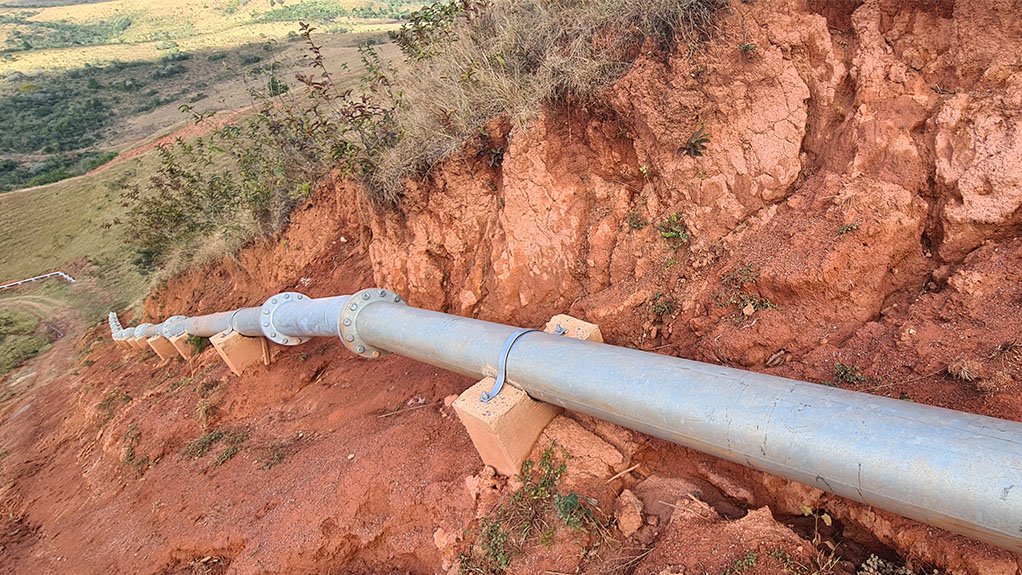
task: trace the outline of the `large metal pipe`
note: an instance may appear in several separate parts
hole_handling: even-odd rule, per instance
[[[408,307],[393,293],[374,288],[349,296],[306,301],[269,300],[260,315],[274,317],[272,325],[292,337],[340,334],[345,345],[362,356],[376,357],[388,351],[472,377],[496,376],[502,353],[507,350],[506,377],[537,399],[585,413],[734,462],[777,475],[1011,550],[1022,553],[1022,424],[641,351],[538,333],[523,333],[519,328]],[[212,323],[212,316],[187,320],[188,332],[200,336],[191,328]]]
[[[288,303],[281,305],[268,314],[267,321],[279,332],[297,337],[340,336],[338,323],[342,311],[350,296],[344,295],[333,297],[315,299],[293,300]]]
[[[507,358],[507,377],[534,398],[593,416],[725,459],[822,489],[835,494],[1022,553],[1022,424],[1018,423],[629,349],[532,332],[518,339]],[[357,318],[358,334],[371,346],[473,377],[495,376],[503,345],[518,328],[382,302],[367,305]]]
[[[208,338],[231,328],[231,321],[237,311],[226,311],[205,315],[188,318],[185,323],[185,331],[190,335]]]

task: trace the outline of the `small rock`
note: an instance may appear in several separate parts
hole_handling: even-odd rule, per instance
[[[755,313],[755,309],[754,305],[750,303],[745,306],[742,310],[743,315],[748,317],[749,316],[753,315]]]
[[[350,461],[354,459],[356,455],[354,454],[356,453],[350,453],[347,457],[348,460]]]
[[[444,403],[445,407],[450,408],[452,405],[454,401],[456,401],[459,396],[457,394],[453,394],[444,398]]]
[[[636,495],[626,488],[618,497],[615,502],[615,516],[620,532],[627,538],[635,534],[642,526],[644,522],[643,517],[643,504]]]

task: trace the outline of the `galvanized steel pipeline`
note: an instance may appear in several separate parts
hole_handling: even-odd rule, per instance
[[[174,317],[161,324],[122,328],[111,313],[111,330],[116,340],[184,333],[205,338],[227,329],[267,338],[282,345],[296,345],[316,336],[337,336],[353,352],[369,359],[393,353],[472,377],[496,377],[501,354],[510,337],[516,338],[507,354],[506,378],[534,398],[584,413],[712,455],[798,482],[1022,554],[1022,424],[998,419],[630,349],[534,332],[521,335],[521,328],[409,307],[397,294],[375,287],[349,296],[313,299],[297,293],[277,294],[261,306],[192,318]]]

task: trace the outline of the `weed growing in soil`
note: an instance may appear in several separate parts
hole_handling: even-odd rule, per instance
[[[182,451],[183,455],[189,458],[194,459],[201,457],[207,454],[214,445],[224,439],[226,435],[225,432],[218,430],[211,430],[198,438],[188,443]]]
[[[734,318],[737,323],[743,321],[755,312],[778,308],[776,304],[761,294],[754,286],[758,283],[759,277],[758,272],[750,265],[744,265],[721,276],[722,289],[715,295],[715,302],[718,307],[736,306],[738,312]]]
[[[187,338],[187,343],[192,349],[194,354],[197,355],[207,348],[210,344],[208,339],[197,336],[192,335]]]
[[[288,443],[278,442],[271,445],[264,450],[264,454],[261,458],[262,462],[262,469],[267,470],[271,469],[285,460],[288,454]]]
[[[677,212],[668,216],[667,219],[657,226],[660,236],[665,239],[670,247],[675,250],[679,249],[682,245],[687,244],[690,240],[689,231],[683,219],[683,213]]]
[[[748,551],[744,556],[736,560],[724,570],[723,575],[743,575],[749,570],[755,568],[758,564],[759,557],[757,553],[753,551]]]
[[[214,468],[221,466],[232,458],[241,451],[242,445],[248,440],[248,434],[240,431],[233,431],[226,434],[225,439],[227,446],[217,457],[211,465]]]
[[[711,141],[709,133],[705,131],[705,127],[702,126],[689,136],[682,148],[684,154],[694,158],[695,157],[703,156],[705,152],[707,144]]]
[[[949,364],[946,370],[951,377],[960,381],[967,382],[972,382],[980,378],[981,366],[977,361],[969,359],[958,359]]]
[[[459,573],[466,575],[497,575],[503,573],[514,559],[532,541],[545,545],[552,543],[556,527],[552,520],[556,518],[570,528],[587,530],[591,528],[603,532],[605,528],[596,517],[594,510],[586,503],[592,503],[575,493],[557,494],[557,486],[568,465],[564,462],[557,462],[554,455],[555,445],[551,445],[542,454],[538,462],[528,460],[523,463],[519,477],[524,481],[523,486],[493,512],[481,521],[476,539],[459,558]]]
[[[132,397],[119,388],[109,392],[97,405],[97,409],[101,415],[101,422],[105,423],[113,418],[114,414],[119,407],[132,401]]]
[[[837,233],[840,237],[854,231],[858,230],[860,227],[858,223],[850,223],[842,225],[838,228]]]
[[[137,423],[130,424],[124,435],[124,440],[125,444],[123,458],[124,463],[133,469],[138,477],[141,477],[149,467],[150,461],[149,456],[138,456],[137,449],[141,439],[141,432]]]
[[[847,385],[865,382],[867,379],[861,372],[857,366],[844,364],[840,362],[835,362],[833,384],[835,386]]]
[[[672,299],[661,292],[656,292],[653,297],[650,303],[650,311],[655,315],[659,317],[665,316],[673,312],[676,306],[676,302]]]
[[[210,452],[214,446],[222,442],[226,444],[225,448],[210,465],[217,468],[240,452],[242,445],[248,440],[248,435],[245,431],[233,430],[226,431],[214,429],[187,444],[181,454],[190,459],[196,459],[204,456]]]
[[[626,214],[626,222],[629,228],[633,230],[641,230],[649,225],[649,221],[636,211],[631,211]]]

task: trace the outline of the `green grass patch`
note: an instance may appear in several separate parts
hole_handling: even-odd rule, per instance
[[[6,374],[47,349],[49,345],[48,338],[37,334],[39,327],[39,320],[29,314],[12,310],[0,310],[0,377]],[[8,389],[4,401],[13,397],[13,391]]]
[[[182,451],[183,455],[190,459],[197,459],[205,456],[211,452],[216,445],[223,443],[224,447],[210,465],[215,468],[221,466],[240,452],[248,437],[246,432],[238,430],[225,430],[213,429],[187,444]]]

